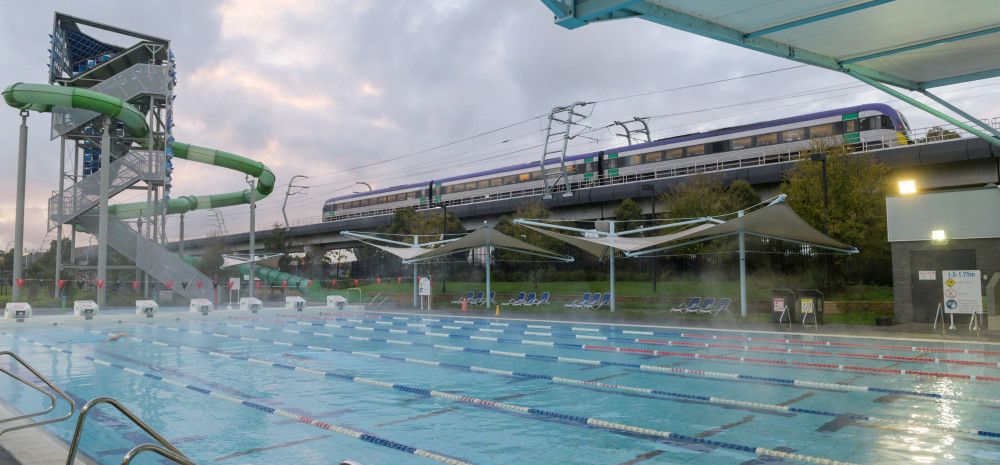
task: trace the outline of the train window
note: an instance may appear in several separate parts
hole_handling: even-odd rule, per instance
[[[506,177],[505,176],[505,180],[504,184],[507,185],[514,184],[517,182],[517,178],[515,175],[511,175]]]
[[[489,179],[485,179],[483,180],[479,180],[477,183],[477,188],[482,189],[488,188],[490,185],[490,181]]]
[[[573,164],[567,164],[565,168],[568,175],[574,174],[576,171],[577,165]]]
[[[477,188],[477,183],[473,181],[474,182],[469,182],[464,184],[464,189],[465,191],[474,190]]]
[[[844,129],[844,133],[850,133],[857,132],[859,127],[858,120],[854,119],[843,121]]]
[[[517,178],[518,182],[526,182],[530,180],[531,178],[531,174],[529,173],[522,173],[518,175],[517,174]]]
[[[883,129],[895,129],[895,126],[890,117],[883,114],[880,118],[881,123],[880,128]]]
[[[501,186],[503,185],[503,179],[505,178],[499,177],[495,178],[491,178],[489,181],[489,185],[492,187]]]
[[[815,138],[829,137],[837,134],[835,123],[827,123],[813,126],[809,128],[810,137]]]
[[[451,194],[453,191],[453,186],[451,185],[446,185],[448,186],[443,186],[443,194]]]
[[[654,163],[659,162],[663,160],[664,152],[651,152],[653,153],[648,153],[644,155],[644,163]]]
[[[749,148],[753,146],[753,136],[748,136],[746,137],[736,138],[731,141],[731,146],[732,150],[737,150],[742,149]]]
[[[728,150],[728,141],[718,141],[710,144],[709,143],[709,147],[712,153],[718,153],[723,152]]]
[[[875,129],[876,121],[877,117],[866,117],[860,119],[860,125],[862,131],[869,131]]]
[[[539,170],[534,171],[530,172],[530,177],[532,180],[536,180],[541,178],[541,171]]]
[[[665,153],[668,160],[678,159],[684,157],[684,147],[677,147],[679,148],[668,149]]]
[[[690,146],[686,148],[686,156],[696,156],[705,154],[705,145],[697,145],[695,146]]]
[[[800,141],[805,139],[805,128],[796,128],[798,129],[793,129],[781,131],[780,136],[782,142],[789,142]]]
[[[629,164],[632,166],[640,165],[643,163],[642,156],[643,155],[634,155],[630,157],[629,156],[630,160]]]
[[[755,136],[756,147],[765,146],[776,144],[778,141],[778,133],[769,133],[767,134],[762,134]]]

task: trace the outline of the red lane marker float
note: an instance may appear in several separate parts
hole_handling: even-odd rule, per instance
[[[776,365],[858,372],[878,374],[908,375],[983,381],[1000,382],[1000,377],[961,374],[955,373],[884,368],[818,363],[789,361],[717,355],[708,355],[693,353],[654,351],[642,349],[636,349],[607,346],[583,345],[584,350],[608,352],[615,352],[636,353],[655,356],[696,358],[701,359],[733,361],[738,362],[756,364]]]
[[[942,363],[995,368],[1000,368],[1000,363],[994,362],[948,359],[940,359],[924,357],[912,357],[888,355],[808,350],[800,349],[786,349],[771,347],[752,347],[744,345],[719,343],[710,343],[637,338],[633,340],[637,343],[698,348],[711,348],[737,350],[747,352],[758,352],[781,353],[833,357],[858,358],[862,359],[900,361],[912,363],[938,364]],[[731,336],[717,336],[717,338],[731,339],[736,338],[747,341],[791,342],[796,340],[786,340],[770,338],[758,338]],[[311,321],[319,320],[323,321],[344,319],[338,318],[315,317],[303,315],[287,315],[283,317]],[[839,345],[869,347],[863,344],[843,343],[824,343],[812,341],[798,341],[811,345]],[[626,352],[648,354],[655,352],[644,349],[621,348],[620,352]],[[680,333],[680,337],[692,337],[687,333]],[[377,320],[382,318],[378,315],[369,319]],[[763,363],[776,363],[772,360],[764,360]],[[253,318],[235,317],[239,319],[249,320]],[[272,322],[284,323],[278,319]],[[700,358],[713,358],[705,355]]]

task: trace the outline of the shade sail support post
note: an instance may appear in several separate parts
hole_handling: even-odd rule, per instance
[[[611,312],[616,312],[615,272],[615,261],[616,249],[613,247],[609,247],[609,262],[610,274],[609,279],[610,283],[609,288],[610,297],[609,306]],[[609,236],[613,238],[616,237],[615,221],[609,221]]]
[[[413,307],[416,308],[419,306],[418,288],[418,263],[412,263],[412,267],[413,281],[412,285],[413,287]],[[419,239],[417,235],[413,235],[413,247],[418,247],[418,241]]]
[[[491,306],[491,262],[492,248],[491,244],[484,247],[485,284],[485,293],[486,303],[485,305],[487,309]]]
[[[745,318],[747,316],[748,306],[747,286],[746,267],[746,247],[745,238],[746,234],[743,228],[741,228],[738,235],[739,249],[739,262],[740,294],[740,307],[741,317]],[[738,212],[738,217],[743,217],[745,213],[744,209]]]

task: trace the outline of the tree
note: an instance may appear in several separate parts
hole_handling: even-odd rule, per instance
[[[883,253],[888,250],[885,201],[888,190],[888,167],[866,155],[853,155],[850,148],[843,146],[828,147],[816,144],[809,153],[825,152],[827,156],[827,175],[829,190],[829,235],[849,245],[858,247],[862,254],[872,254]],[[814,227],[822,231],[824,227],[824,217],[821,162],[801,161],[788,172],[780,188],[788,197],[788,205],[806,221]]]
[[[196,268],[207,276],[214,278],[219,274],[224,261],[222,255],[227,252],[227,248],[220,240],[209,245],[207,249],[200,256],[196,263]]]
[[[613,213],[615,220],[626,223],[619,228],[616,228],[620,230],[631,229],[640,225],[634,223],[634,222],[642,219],[643,215],[641,207],[632,199],[626,198],[616,208]]]
[[[929,142],[953,139],[957,139],[961,137],[959,133],[955,131],[943,128],[939,126],[934,126],[928,130],[924,138],[921,139],[920,142]]]
[[[281,271],[290,272],[291,257],[289,255],[291,245],[290,240],[287,235],[287,231],[282,224],[275,223],[272,228],[269,234],[263,239],[264,251],[272,253],[278,253],[282,254],[278,260],[278,267]]]
[[[514,212],[510,215],[501,217],[495,228],[500,232],[533,245],[552,251],[559,252],[564,248],[564,244],[559,240],[522,226],[513,224],[515,218],[538,220],[543,220],[551,218],[551,212],[538,201],[523,204]],[[502,251],[497,253],[498,260],[515,260],[519,257],[523,258],[523,254],[518,254],[511,252]]]
[[[707,176],[697,176],[677,186],[661,195],[660,199],[664,206],[663,218],[689,218],[720,215],[732,213],[749,207],[759,202],[760,198],[748,181],[741,179],[733,181],[729,186],[725,186],[718,178]]]

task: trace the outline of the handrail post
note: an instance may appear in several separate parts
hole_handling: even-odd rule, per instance
[[[76,406],[74,401],[60,389],[17,354],[10,351],[0,351],[0,357],[5,356],[9,356],[30,372],[47,386],[60,397],[68,402],[70,406],[69,412],[61,417],[15,426],[0,430],[0,436],[8,432],[63,421],[68,419],[76,412]],[[46,392],[38,386],[19,376],[3,368],[3,372],[13,377],[19,381],[48,396],[53,402],[52,407],[41,412],[31,414],[4,420],[9,421],[41,415],[51,412],[55,406],[55,401],[51,394]]]

